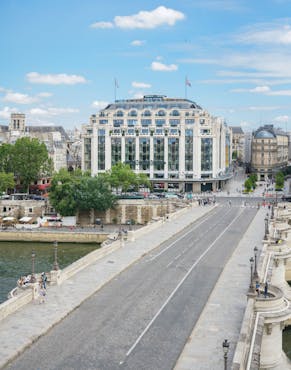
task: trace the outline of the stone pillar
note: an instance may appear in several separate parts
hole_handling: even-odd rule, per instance
[[[50,283],[54,285],[60,285],[62,281],[62,270],[53,270],[51,271],[50,272]]]
[[[142,217],[141,206],[139,206],[141,205],[137,206],[137,223],[141,224],[142,222]]]
[[[274,261],[274,265],[273,267],[271,281],[272,285],[278,286],[279,287],[285,284],[286,284],[285,275],[285,268],[284,259],[282,258],[276,258],[275,256]]]
[[[269,322],[266,320],[264,324],[263,334],[261,346],[260,363],[260,368],[265,369],[271,369],[279,367],[282,360],[282,331],[280,322]]]

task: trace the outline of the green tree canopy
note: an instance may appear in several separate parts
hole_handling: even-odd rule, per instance
[[[4,143],[0,145],[0,172],[4,172],[6,173],[13,172],[12,169],[12,163],[11,159],[12,155],[13,145],[5,143]]]
[[[275,177],[275,186],[276,190],[282,189],[284,186],[284,176],[283,171],[282,173],[281,171],[277,173]]]
[[[126,192],[128,190],[131,185],[136,185],[137,181],[137,177],[128,164],[124,164],[120,162],[113,166],[112,167],[111,169],[108,173],[108,180],[110,184],[116,191],[117,192],[118,192],[120,188],[122,192]]]
[[[10,173],[0,172],[0,193],[7,192],[7,188],[8,189],[14,188],[15,184],[14,177],[13,173]]]
[[[24,137],[17,140],[13,147],[11,155],[11,159],[12,167],[14,173],[22,182],[25,188],[29,191],[29,186],[31,182],[38,178],[43,171],[49,166],[49,159],[47,149],[44,143],[40,143],[40,141],[35,138]]]
[[[88,210],[93,209],[101,211],[104,211],[115,206],[116,202],[116,197],[111,192],[107,176],[91,177],[86,174],[82,174],[81,171],[74,171],[70,172],[63,169],[53,176],[49,195],[50,202],[57,212],[64,216],[71,216],[76,214],[80,210]]]

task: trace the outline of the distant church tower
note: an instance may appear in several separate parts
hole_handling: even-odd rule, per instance
[[[12,113],[11,116],[9,128],[9,131],[20,131],[24,132],[25,130],[25,114],[21,113]]]

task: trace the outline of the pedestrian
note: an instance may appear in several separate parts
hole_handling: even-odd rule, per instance
[[[39,291],[39,304],[45,303],[46,290],[45,289],[41,287]]]
[[[256,281],[256,290],[258,297],[260,294],[260,285],[259,281]]]
[[[264,289],[264,297],[267,298],[268,292],[268,282],[266,281]]]
[[[42,272],[41,277],[41,287],[44,289],[46,289],[47,277],[45,273],[46,272]]]

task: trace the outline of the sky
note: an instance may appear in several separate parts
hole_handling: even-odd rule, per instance
[[[117,0],[0,0],[0,43],[2,52],[0,59],[0,124],[8,125],[11,112],[26,113],[27,125],[60,125],[69,130],[89,123],[90,114],[94,114],[116,99],[130,99],[155,94],[178,98],[187,98],[197,103],[213,115],[223,117],[229,126],[241,126],[245,132],[253,130],[264,124],[272,124],[276,127],[291,131],[291,0],[167,0],[163,1]]]

